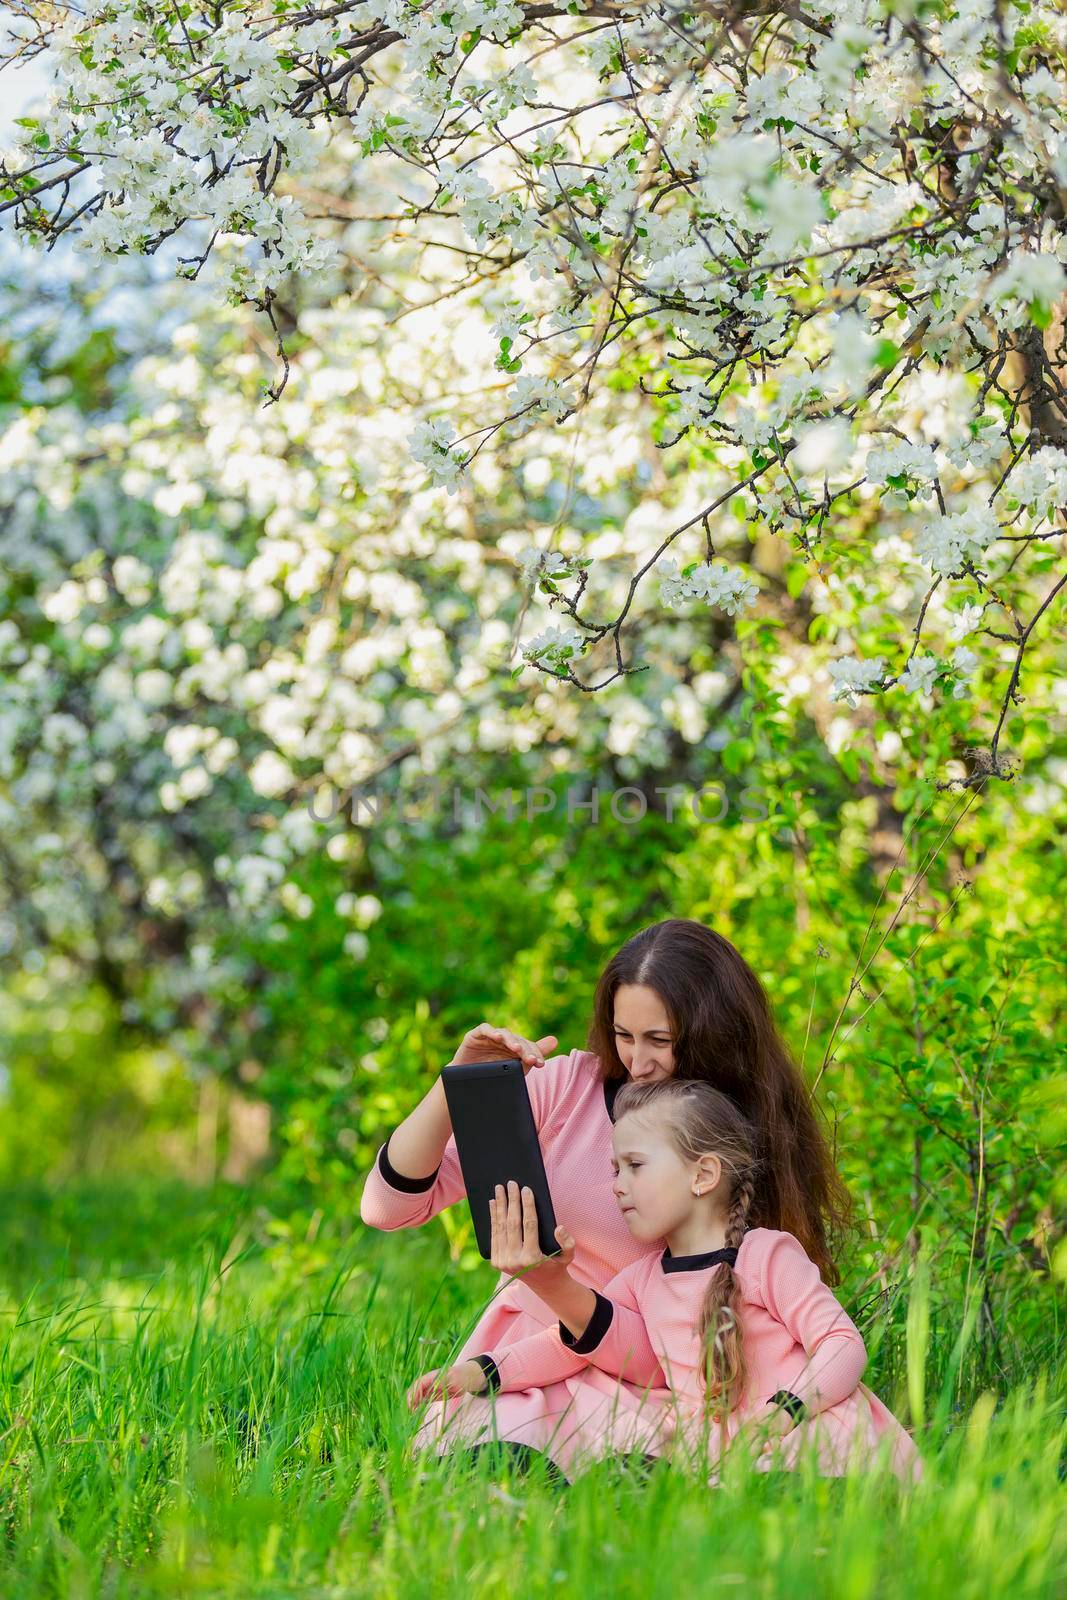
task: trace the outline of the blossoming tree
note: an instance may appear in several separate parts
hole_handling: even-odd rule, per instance
[[[570,449],[571,495],[583,493],[584,424],[616,396],[635,401],[666,475],[685,479],[685,514],[664,518],[627,572],[607,549],[549,528],[519,559],[559,619],[522,643],[525,663],[589,693],[643,670],[649,607],[710,606],[740,620],[772,602],[743,553],[753,527],[776,535],[788,557],[787,593],[825,592],[808,637],[827,641],[831,698],[911,696],[958,699],[978,677],[976,743],[957,783],[1010,774],[1001,735],[1021,697],[1025,663],[1062,590],[1062,511],[1067,498],[1063,201],[1067,172],[1063,15],[1051,3],[1015,7],[982,0],[819,0],[809,7],[750,0],[698,6],[462,0],[195,6],[97,2],[65,17],[17,6],[10,54],[48,52],[58,74],[55,92],[0,164],[0,213],[37,244],[68,236],[100,258],[187,241],[177,271],[256,307],[271,326],[279,367],[274,402],[290,380],[293,280],[331,282],[356,261],[369,315],[425,265],[425,293],[407,291],[406,309],[456,301],[482,321],[497,383],[440,385],[431,373],[408,375],[421,416],[409,435],[412,461],[449,496],[491,455],[528,433],[562,435]]]

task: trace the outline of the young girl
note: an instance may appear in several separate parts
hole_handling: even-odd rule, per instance
[[[868,1458],[884,1438],[891,1465],[903,1479],[921,1476],[921,1463],[911,1438],[877,1397],[859,1381],[867,1359],[862,1337],[792,1233],[747,1224],[758,1171],[754,1130],[730,1099],[705,1082],[672,1080],[624,1086],[617,1097],[612,1160],[615,1197],[632,1238],[646,1245],[666,1241],[623,1269],[600,1291],[583,1286],[567,1272],[576,1244],[566,1227],[556,1228],[560,1256],[540,1256],[533,1195],[512,1185],[492,1202],[494,1266],[521,1278],[559,1318],[554,1354],[543,1345],[525,1365],[510,1352],[503,1374],[488,1351],[466,1364],[480,1374],[452,1368],[438,1383],[446,1393],[459,1394],[488,1381],[507,1436],[509,1393],[533,1384],[564,1380],[572,1401],[550,1434],[529,1439],[569,1475],[592,1458],[635,1449],[690,1463],[708,1461],[716,1482],[716,1461],[727,1445],[752,1451],[758,1467],[794,1466],[805,1447],[817,1449],[820,1470],[833,1476]]]

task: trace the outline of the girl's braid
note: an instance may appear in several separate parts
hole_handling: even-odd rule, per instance
[[[726,1245],[735,1248],[740,1246],[748,1225],[748,1218],[754,1197],[755,1187],[753,1174],[750,1170],[744,1172],[736,1179],[728,1212],[726,1231]]]

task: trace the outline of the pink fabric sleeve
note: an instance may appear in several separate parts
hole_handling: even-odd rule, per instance
[[[544,1386],[577,1374],[587,1368],[587,1358],[566,1349],[561,1340],[558,1322],[542,1330],[487,1353],[496,1363],[500,1392]]]
[[[629,1265],[608,1282],[603,1291],[595,1291],[596,1305],[589,1323],[580,1336],[574,1336],[561,1324],[558,1329],[561,1346],[579,1355],[609,1374],[623,1377],[632,1384],[643,1386],[668,1387],[667,1381],[650,1339],[634,1288],[635,1274],[648,1271],[644,1260]]]
[[[466,1193],[454,1136],[449,1135],[438,1170],[427,1178],[402,1179],[403,1187],[396,1181],[400,1176],[393,1168],[391,1180],[387,1151],[388,1141],[379,1149],[373,1166],[367,1176],[360,1201],[360,1217],[367,1226],[384,1231],[419,1226],[464,1197]],[[563,1087],[569,1080],[568,1064],[573,1064],[574,1050],[566,1055],[547,1058],[544,1067],[531,1069],[526,1081],[535,1123],[539,1131]]]
[[[813,1414],[842,1401],[855,1391],[867,1363],[867,1353],[861,1334],[821,1277],[817,1267],[794,1236],[781,1231],[773,1237],[760,1268],[760,1286],[764,1304],[802,1346],[809,1360],[800,1376],[788,1384],[789,1392],[798,1396]]]
[[[373,1166],[366,1179],[360,1202],[360,1216],[366,1226],[385,1231],[419,1226],[463,1197],[465,1190],[454,1138],[449,1136],[438,1171],[425,1180],[405,1179],[406,1188],[398,1188],[395,1169],[391,1178],[384,1175],[390,1170],[387,1154],[388,1139],[379,1149]]]

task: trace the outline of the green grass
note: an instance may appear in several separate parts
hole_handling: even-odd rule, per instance
[[[632,1594],[646,1600],[732,1590],[762,1596],[906,1597],[1053,1596],[1067,1591],[1067,1494],[1063,1394],[1048,1383],[1060,1352],[1051,1322],[1045,1347],[1015,1353],[998,1389],[975,1390],[975,1353],[941,1310],[891,1308],[867,1381],[903,1414],[922,1351],[925,1481],[909,1491],[875,1474],[840,1480],[734,1471],[715,1492],[660,1464],[647,1479],[604,1464],[562,1489],[537,1470],[531,1476],[405,1455],[412,1424],[402,1393],[415,1374],[441,1362],[485,1298],[491,1270],[452,1264],[440,1227],[389,1235],[330,1229],[320,1214],[279,1223],[259,1196],[141,1187],[119,1190],[30,1191],[3,1197],[0,1339],[0,1595],[16,1597],[325,1596],[582,1595]]]

